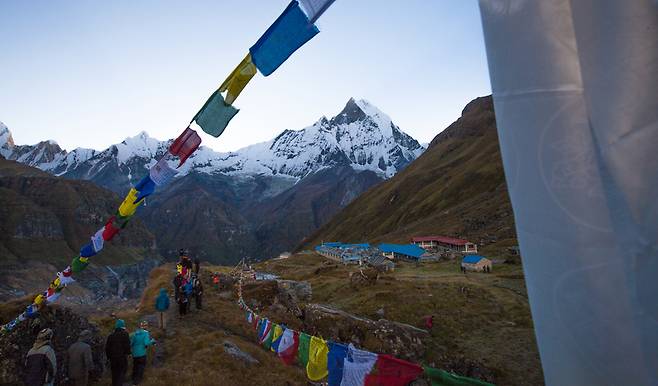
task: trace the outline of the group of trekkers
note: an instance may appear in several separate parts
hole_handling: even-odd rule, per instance
[[[179,318],[183,318],[190,310],[191,306],[191,301],[193,298],[197,309],[202,309],[203,286],[199,277],[200,261],[196,257],[193,262],[189,257],[189,253],[185,250],[181,249],[179,252],[179,261],[177,265],[177,273],[173,281],[175,300],[179,307]]]
[[[137,385],[143,380],[147,360],[147,348],[156,343],[147,330],[148,324],[145,320],[139,323],[139,327],[132,334],[128,333],[124,320],[116,319],[113,333],[108,336],[105,347],[105,353],[110,365],[113,386],[124,384],[128,367],[128,357],[132,356],[133,361],[132,372],[132,384]],[[40,331],[32,348],[28,353],[25,363],[25,384],[29,386],[53,385],[57,371],[57,362],[52,343],[53,331],[47,328]],[[200,261],[198,259],[190,260],[188,251],[181,249],[174,284],[175,300],[179,306],[179,314],[181,318],[188,313],[193,298],[197,309],[202,309],[203,286],[199,278]],[[68,350],[68,375],[69,383],[74,386],[89,384],[89,376],[95,367],[92,356],[91,344],[92,334],[90,330],[82,330],[78,339]],[[166,312],[170,306],[169,296],[165,288],[161,288],[155,302],[155,307],[158,314],[159,327],[164,331],[166,327]],[[218,274],[213,276],[215,286],[219,284]]]
[[[148,325],[147,321],[142,321],[137,329],[131,334],[127,332],[125,322],[121,319],[116,319],[114,331],[108,336],[105,347],[105,353],[111,369],[113,386],[123,386],[128,365],[128,357],[132,356],[133,360],[132,375],[132,384],[137,385],[142,381],[146,364],[147,348],[155,343],[146,329]],[[57,371],[57,360],[52,342],[53,332],[51,328],[45,328],[39,332],[33,346],[28,352],[25,362],[25,374],[24,381],[27,386],[36,386],[53,385]],[[68,369],[68,384],[75,386],[85,386],[89,384],[90,373],[94,372],[96,367],[93,360],[91,344],[93,336],[91,330],[82,330],[78,336],[78,340],[67,349]]]

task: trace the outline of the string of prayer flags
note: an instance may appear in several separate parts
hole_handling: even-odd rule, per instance
[[[180,161],[178,167],[182,166],[189,156],[194,153],[201,143],[201,139],[195,131],[187,127],[176,139],[169,148],[169,152],[173,155],[178,156]]]
[[[124,200],[121,204],[118,210],[119,214],[124,217],[129,217],[133,215],[139,206],[143,202],[137,200],[137,198],[139,193],[133,186],[130,190]]]
[[[319,32],[318,28],[311,22],[299,5],[298,1],[293,0],[284,11],[249,50],[251,55],[252,61],[261,73],[265,76],[270,75],[298,49],[313,37]]]
[[[347,355],[344,362],[341,386],[360,386],[364,385],[366,376],[371,372],[377,360],[377,354],[368,351],[357,349],[351,342],[348,347]]]
[[[226,103],[220,91],[216,90],[209,98],[193,119],[206,133],[215,137],[219,137],[223,132],[232,118],[240,111],[231,105]]]
[[[150,177],[150,173],[145,176],[136,184],[134,188],[138,191],[137,197],[133,203],[136,204],[144,198],[145,198],[152,194],[155,190],[156,185],[154,181]]]
[[[412,381],[418,378],[423,373],[423,368],[416,364],[409,362],[384,354],[379,354],[377,360],[376,365],[377,373],[373,374],[367,375],[365,381],[365,386],[378,386],[382,385],[389,386],[406,386]]]
[[[494,386],[493,384],[479,380],[471,378],[456,375],[443,370],[433,368],[424,366],[424,373],[430,380],[432,386]]]
[[[253,77],[257,72],[256,66],[252,63],[251,54],[247,54],[246,56],[231,73],[219,88],[220,93],[226,91],[225,104],[232,105],[235,100],[246,86],[246,85]]]
[[[300,0],[301,6],[306,12],[306,14],[309,19],[310,23],[315,23],[320,16],[330,7],[335,0]]]
[[[170,167],[169,166],[166,160],[166,154],[154,165],[149,169],[149,175],[152,181],[158,186],[162,186],[168,183],[175,177],[178,172]]]
[[[308,362],[306,368],[308,378],[313,381],[319,381],[328,375],[327,360],[329,350],[326,341],[316,336],[311,336],[309,349]]]
[[[278,347],[278,355],[286,365],[291,365],[294,361],[297,355],[299,343],[299,333],[291,329],[286,329],[283,333],[281,340]]]
[[[346,345],[336,342],[329,342],[329,351],[327,360],[328,376],[328,382],[329,386],[340,386],[342,378],[343,373],[344,361],[347,355],[348,348]]]

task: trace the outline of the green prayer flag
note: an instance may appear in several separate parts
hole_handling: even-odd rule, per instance
[[[231,105],[226,104],[221,93],[218,90],[214,92],[201,109],[195,116],[193,120],[203,129],[203,131],[215,137],[219,137],[223,132],[232,118],[240,111]]]
[[[85,269],[88,266],[89,262],[83,262],[81,261],[79,256],[75,258],[74,258],[71,263],[71,269],[74,273],[78,273]]]
[[[479,380],[471,378],[456,375],[443,370],[423,366],[425,375],[430,378],[432,386],[494,386],[493,384]]]
[[[270,330],[267,335],[267,338],[264,340],[263,345],[266,348],[264,349],[270,350],[273,338],[274,325],[276,324],[272,323],[272,328],[271,326]]]
[[[309,353],[310,341],[311,337],[307,334],[302,332],[299,335],[299,341],[297,357],[298,362],[305,368],[308,362],[309,358]]]

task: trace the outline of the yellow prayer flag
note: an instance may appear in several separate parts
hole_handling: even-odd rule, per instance
[[[35,297],[34,301],[34,305],[35,304],[39,306],[44,303],[46,299],[43,294],[39,294],[39,295]]]
[[[283,329],[279,324],[275,325],[274,329],[272,342],[275,342],[283,333]],[[271,346],[271,351],[276,352],[274,346]]]
[[[138,207],[143,201],[143,199],[134,203],[137,199],[139,192],[135,188],[131,188],[131,189],[119,208],[119,214],[124,217],[128,217],[133,215]]]
[[[314,336],[312,336],[310,341],[309,354],[309,359],[306,368],[308,378],[313,381],[319,381],[328,375],[328,355],[329,349],[325,340]]]
[[[220,92],[228,91],[224,100],[227,105],[232,105],[235,100],[239,95],[246,85],[257,72],[256,66],[252,62],[250,52],[232,72],[222,84],[219,89]]]

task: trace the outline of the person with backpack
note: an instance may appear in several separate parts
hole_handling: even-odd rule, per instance
[[[181,273],[183,277],[187,280],[191,279],[192,270],[193,268],[193,264],[191,260],[188,256],[188,251],[184,250],[185,249],[180,249],[179,252],[179,257],[180,259],[178,264],[182,265],[181,266]]]
[[[125,323],[122,319],[118,319],[115,323],[115,329],[107,338],[105,349],[107,358],[110,362],[113,386],[123,386],[125,375],[128,365],[127,358],[131,353],[131,347],[129,334],[126,330]]]
[[[202,309],[202,303],[203,287],[201,281],[198,277],[199,276],[195,276],[193,280],[193,293],[195,301],[195,305],[198,310]]]
[[[188,304],[188,298],[185,293],[184,286],[182,283],[177,292],[178,292],[178,297],[177,302],[179,306],[179,319],[180,319],[184,318],[182,317],[187,314]]]
[[[37,337],[33,346],[28,352],[25,362],[25,384],[28,386],[36,386],[53,385],[57,369],[57,365],[55,353],[51,343],[53,332],[50,328],[45,328],[39,332]]]
[[[89,381],[89,372],[93,371],[94,365],[90,343],[92,338],[92,334],[90,330],[83,330],[79,335],[78,341],[71,345],[67,351],[68,359],[68,375],[72,386],[87,386]]]
[[[158,296],[156,300],[155,307],[159,314],[159,328],[164,331],[166,327],[165,324],[166,322],[165,313],[169,308],[170,304],[168,295],[165,289],[161,288]]]
[[[194,275],[199,275],[200,265],[200,259],[197,257],[196,256],[193,260],[194,270]]]
[[[190,310],[190,304],[192,295],[194,290],[192,281],[191,280],[184,283],[183,288],[183,293],[182,295],[185,299],[185,304],[187,308],[186,313]]]
[[[220,288],[220,277],[218,272],[215,272],[213,275],[212,279],[213,285],[216,290],[219,290]]]
[[[145,367],[146,367],[146,360],[147,348],[155,343],[155,340],[151,338],[149,333],[146,329],[148,325],[147,321],[142,321],[139,328],[130,336],[131,348],[131,352],[133,357],[132,380],[134,385],[140,384],[143,379]]]

